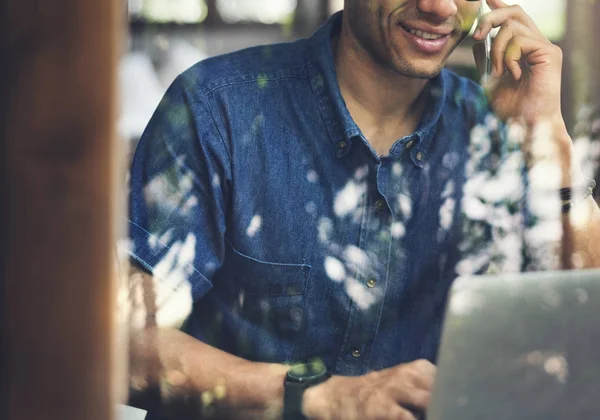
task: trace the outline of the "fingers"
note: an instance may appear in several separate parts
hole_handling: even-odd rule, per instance
[[[356,413],[356,419],[359,420],[379,419],[394,420],[416,420],[416,415],[407,408],[399,405],[393,401],[382,399],[373,400],[371,404],[363,411]],[[344,419],[353,418],[351,413],[349,416],[342,416],[339,418]]]
[[[395,399],[398,403],[405,407],[413,408],[424,411],[429,404],[436,374],[437,368],[428,361],[420,360],[412,363],[399,366],[396,369],[397,378],[393,382],[392,392]]]
[[[437,372],[437,367],[433,364],[427,360],[418,360],[412,363],[415,368],[420,374],[416,377],[416,381],[417,385],[427,390],[431,390],[433,387],[435,379]]]
[[[406,386],[405,385],[402,389],[398,389],[395,393],[397,403],[404,407],[414,409],[420,411],[425,411],[428,407],[430,403],[431,399],[431,390],[425,390],[414,387]]]
[[[491,52],[491,57],[493,69],[493,74],[499,77],[504,73],[505,68],[510,70],[514,77],[516,71],[520,71],[520,66],[512,61],[506,63],[507,51],[510,45],[514,45],[513,40],[518,37],[525,37],[534,38],[534,34],[526,27],[520,23],[515,21],[511,21],[506,23],[499,32],[492,45]]]
[[[483,17],[479,26],[482,32],[478,34],[479,39],[485,37],[493,27],[501,27],[491,47],[492,74],[497,77],[501,77],[508,70],[517,82],[523,77],[524,65],[529,67],[539,64],[549,63],[560,56],[554,52],[559,48],[555,46],[543,36],[537,27],[520,7],[506,6],[501,0],[488,0],[490,5],[497,8]],[[475,56],[477,61],[477,54],[482,55],[481,51],[475,50]],[[562,53],[559,59],[562,60]]]
[[[435,366],[427,361],[422,360],[379,371],[374,371],[360,377],[352,377],[334,376],[324,383],[308,389],[305,393],[302,409],[305,415],[310,418],[314,418],[361,420],[378,419],[401,420],[417,420],[418,414],[425,412],[429,404],[433,381],[437,370]]]
[[[507,46],[503,61],[506,68],[513,76],[517,80],[521,79],[523,72],[521,65],[523,61],[532,68],[554,64],[553,62],[562,62],[562,52],[559,48],[551,44],[549,45],[538,40],[524,36],[516,36],[511,38]]]
[[[416,418],[410,411],[399,406],[392,406],[388,414],[389,418],[392,420],[417,420]]]

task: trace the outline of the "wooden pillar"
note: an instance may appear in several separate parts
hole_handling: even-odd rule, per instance
[[[116,152],[115,125],[116,105],[115,84],[123,5],[119,0],[88,1],[82,0],[6,0],[0,31],[2,91],[0,97],[3,133],[0,137],[2,181],[1,190],[0,329],[1,364],[0,417],[12,420],[105,420],[112,417],[115,391],[113,369],[115,363],[113,318],[115,277],[113,271],[114,241],[116,230]]]

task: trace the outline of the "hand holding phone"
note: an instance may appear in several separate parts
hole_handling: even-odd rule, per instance
[[[476,62],[479,70],[483,75],[482,81],[492,109],[504,121],[514,118],[526,121],[529,126],[542,120],[561,125],[560,129],[564,131],[561,107],[562,51],[545,37],[535,23],[522,7],[508,4],[503,0],[484,0],[481,5],[484,9],[480,11],[476,30],[473,37],[476,42],[474,48]],[[498,31],[492,44],[490,37],[490,33],[494,30]]]

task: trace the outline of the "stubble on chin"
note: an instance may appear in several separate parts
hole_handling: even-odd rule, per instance
[[[418,12],[407,7],[412,1],[401,1],[391,12],[386,13],[384,9],[375,2],[369,2],[365,0],[346,1],[345,12],[348,26],[346,30],[352,39],[353,52],[358,56],[368,57],[376,65],[393,73],[407,77],[419,79],[432,79],[439,75],[451,54],[466,37],[469,32],[464,32],[455,25],[456,33],[461,33],[449,53],[440,62],[437,66],[429,65],[420,66],[417,59],[412,62],[410,58],[405,57],[405,52],[395,45],[391,33],[400,22],[420,19]]]

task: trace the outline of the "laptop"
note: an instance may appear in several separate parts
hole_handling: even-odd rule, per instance
[[[600,270],[581,270],[522,274],[461,277],[454,283],[449,296],[438,361],[438,374],[427,416],[427,420],[600,420]]]

